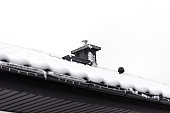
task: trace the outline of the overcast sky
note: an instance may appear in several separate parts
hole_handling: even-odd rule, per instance
[[[170,84],[170,6],[169,0],[119,0],[47,0],[0,0],[0,41],[6,42],[28,48],[40,50],[62,56],[70,54],[70,51],[82,45],[81,41],[85,39],[89,40],[89,43],[102,47],[102,50],[98,52],[97,57],[99,66],[109,68],[115,70],[122,65],[125,69],[126,73],[130,73],[134,75]]]

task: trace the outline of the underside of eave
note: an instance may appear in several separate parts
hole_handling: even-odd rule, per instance
[[[70,86],[63,83],[57,83],[54,81],[45,80],[37,78],[26,76],[25,76],[18,74],[14,74],[4,71],[0,71],[0,110],[10,111],[15,112],[33,112],[31,113],[41,112],[46,111],[44,112],[49,112],[53,113],[58,112],[81,112],[85,111],[90,112],[122,112],[126,113],[137,112],[149,112],[147,111],[158,113],[156,112],[163,113],[168,113],[170,110],[169,106],[155,103],[148,102],[140,100],[130,99],[126,97],[116,96],[100,92],[92,91],[73,86]]]

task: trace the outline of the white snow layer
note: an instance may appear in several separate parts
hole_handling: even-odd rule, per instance
[[[145,79],[137,77],[127,74],[117,74],[119,73],[108,69],[104,69],[76,63],[77,62],[70,62],[50,55],[42,52],[40,51],[32,50],[18,47],[3,43],[0,43],[0,60],[6,60],[12,63],[23,65],[29,65],[36,68],[43,69],[48,69],[54,72],[62,74],[66,74],[66,73],[72,76],[83,78],[86,78],[91,81],[99,83],[103,82],[107,85],[114,86],[118,86],[118,84],[121,88],[128,89],[134,89],[137,91],[145,93],[148,92],[151,94],[156,95],[162,95],[165,97],[170,98],[170,86]]]

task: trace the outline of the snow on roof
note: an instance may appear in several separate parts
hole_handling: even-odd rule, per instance
[[[87,78],[89,80],[93,82],[100,83],[104,83],[105,85],[114,86],[120,86],[121,88],[128,89],[134,89],[139,92],[145,93],[148,92],[153,95],[162,95],[163,97],[170,98],[170,86],[163,84],[155,82],[145,79],[133,76],[125,73],[120,75],[118,72],[112,70],[94,67],[77,63],[75,62],[70,62],[54,56],[52,56],[46,53],[44,53],[40,51],[22,48],[20,47],[7,44],[3,43],[0,43],[0,60],[7,61],[17,64],[22,65],[29,65],[32,67],[45,70],[47,69],[53,72],[61,74],[68,74],[71,76],[83,78]]]

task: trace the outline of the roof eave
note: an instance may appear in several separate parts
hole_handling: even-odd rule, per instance
[[[43,70],[26,67],[9,63],[9,64],[4,62],[0,62],[0,70],[12,73],[24,75],[28,77],[30,77],[42,79],[52,81],[59,83],[63,83],[64,84],[73,86],[78,87],[80,87],[84,89],[91,90],[99,92],[103,92],[107,94],[109,94],[121,96],[134,99],[142,100],[146,101],[155,102],[163,104],[170,105],[169,99],[164,98],[156,99],[155,99],[151,97],[149,98],[148,96],[147,98],[140,95],[134,94],[131,92],[127,90],[119,88],[120,87],[116,87],[108,86],[103,84],[97,83],[82,79],[83,78],[75,78],[71,77],[68,75],[63,75],[56,73],[53,74],[55,75],[52,75],[43,71]]]

